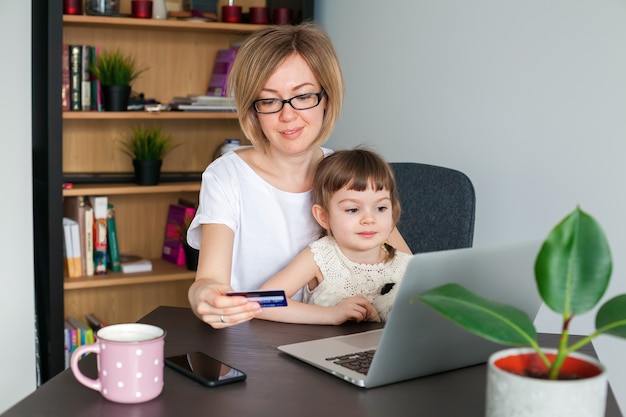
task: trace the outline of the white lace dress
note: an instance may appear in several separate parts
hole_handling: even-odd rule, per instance
[[[381,295],[381,291],[385,284],[393,283],[398,284],[403,276],[407,266],[410,255],[398,251],[390,262],[374,264],[363,264],[352,262],[343,254],[333,238],[326,236],[314,242],[309,245],[316,263],[320,269],[324,279],[315,289],[311,290],[305,285],[303,301],[310,304],[329,306],[335,305],[345,298],[361,294],[373,304]],[[378,312],[386,317],[388,312]]]

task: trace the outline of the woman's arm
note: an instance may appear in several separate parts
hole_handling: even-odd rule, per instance
[[[189,301],[194,314],[214,328],[222,328],[248,321],[256,316],[261,310],[259,304],[255,302],[247,302],[246,297],[232,297],[226,296],[226,292],[232,290],[230,282],[234,240],[234,233],[229,227],[219,224],[202,224],[201,229],[202,235],[198,266],[195,282],[191,286],[188,292]]]
[[[412,254],[412,252],[408,245],[400,233],[396,226],[388,238],[388,243],[396,249],[396,250],[410,254]]]

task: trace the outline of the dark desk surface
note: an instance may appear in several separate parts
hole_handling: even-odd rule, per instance
[[[165,350],[166,356],[200,350],[246,372],[248,376],[247,381],[215,388],[206,388],[166,367],[164,376],[165,384],[163,393],[154,400],[138,405],[116,404],[103,399],[100,394],[81,385],[75,379],[69,369],[61,373],[2,415],[6,417],[19,416],[86,416],[178,417],[208,415],[220,417],[229,416],[245,417],[250,416],[343,416],[447,416],[480,417],[484,416],[485,365],[480,365],[367,390],[352,385],[283,354],[276,349],[277,345],[377,328],[378,324],[350,324],[339,326],[294,325],[257,320],[238,326],[216,331],[195,317],[189,309],[173,307],[159,307],[139,321],[160,326],[167,331]],[[95,377],[96,362],[93,354],[80,361],[81,367],[90,377]],[[610,390],[606,416],[614,417],[622,416]],[[585,353],[594,354],[591,346]]]

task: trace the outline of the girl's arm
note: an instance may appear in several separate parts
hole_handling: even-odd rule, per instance
[[[294,294],[310,282],[316,286],[321,279],[321,273],[315,262],[312,251],[307,247],[285,268],[265,283],[260,289],[283,289],[288,299],[288,307],[279,307],[265,308],[257,317],[262,319],[283,322],[309,324],[341,324],[348,320],[362,321],[364,320],[379,321],[377,310],[362,296],[351,297],[344,300],[336,306],[329,307],[303,303],[290,299]]]

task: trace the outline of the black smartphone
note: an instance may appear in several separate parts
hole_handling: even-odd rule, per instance
[[[165,364],[175,370],[206,386],[212,387],[245,380],[247,374],[201,352],[192,352],[184,354],[167,357],[165,359]]]

